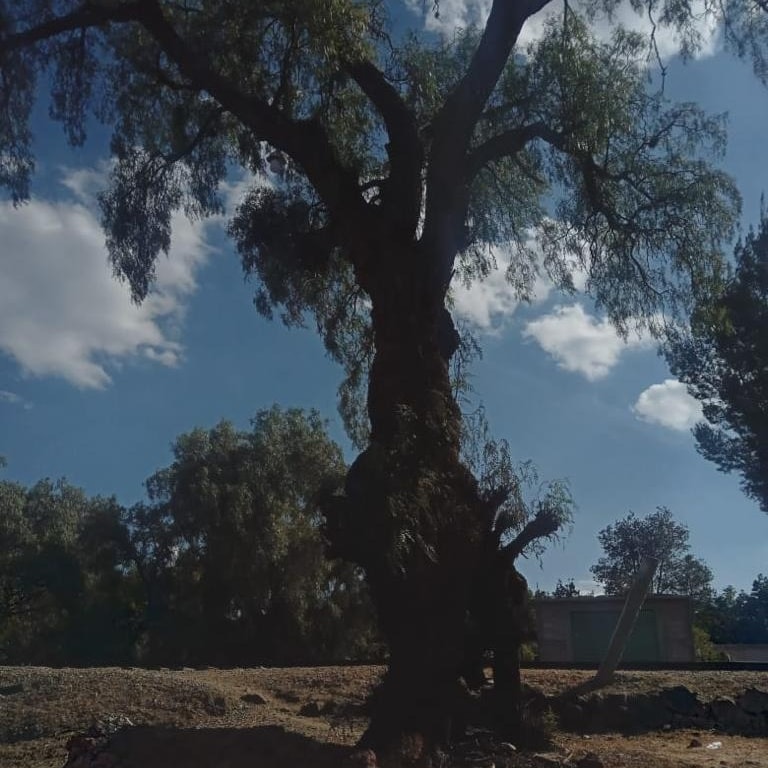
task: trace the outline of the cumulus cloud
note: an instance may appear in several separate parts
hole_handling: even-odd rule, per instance
[[[65,171],[63,182],[74,198],[57,202],[35,198],[17,210],[7,203],[0,204],[0,350],[14,359],[28,376],[60,376],[80,388],[103,388],[111,382],[110,368],[126,360],[142,358],[170,367],[179,364],[183,351],[178,332],[189,299],[196,289],[196,274],[211,252],[205,241],[205,223],[192,223],[180,214],[173,219],[173,243],[169,257],[161,256],[158,262],[156,288],[140,307],[132,304],[127,286],[115,279],[107,260],[103,234],[93,200],[93,191],[103,186],[103,168]]]
[[[469,286],[458,280],[452,285],[451,292],[454,303],[454,310],[457,316],[465,320],[477,330],[487,333],[497,333],[502,329],[506,321],[513,315],[520,303],[513,288],[506,279],[506,272],[510,264],[511,256],[510,251],[500,248],[494,248],[493,253],[497,266],[483,279],[474,280]],[[531,301],[540,302],[546,299],[552,288],[551,282],[544,275],[537,275],[531,290]]]
[[[433,11],[433,3],[422,0],[405,0],[413,11],[424,14],[425,25],[428,29],[450,35],[458,28],[484,24],[492,7],[492,0],[440,0],[438,18]],[[625,0],[617,9],[614,22],[600,21],[593,26],[598,39],[609,40],[616,23],[650,37],[653,25],[646,12],[639,14],[633,10],[629,2]],[[706,13],[706,0],[692,0],[691,13],[698,21],[695,27],[701,42],[698,56],[703,57],[713,55],[717,49],[719,38],[718,26],[715,19]],[[519,46],[524,46],[541,38],[548,18],[562,15],[563,0],[555,0],[526,22],[519,39]],[[659,27],[656,31],[656,45],[663,60],[680,53],[682,41],[673,29]]]
[[[685,385],[674,379],[666,379],[663,383],[650,386],[640,394],[636,403],[632,406],[632,410],[638,419],[653,424],[657,424],[676,431],[687,431],[703,418],[701,403],[689,394]]]
[[[607,319],[600,320],[588,314],[579,303],[571,305],[554,307],[553,311],[527,323],[523,331],[523,336],[536,341],[563,369],[581,374],[591,381],[604,378],[618,362],[624,352],[634,349],[648,348],[651,343],[649,339],[631,336],[625,341],[618,336],[615,329]]]

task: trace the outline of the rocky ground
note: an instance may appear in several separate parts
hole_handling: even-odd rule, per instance
[[[192,670],[0,668],[0,768],[62,768],[67,758],[66,744],[79,735],[91,728],[90,746],[111,733],[110,752],[119,757],[121,768],[247,768],[334,768],[343,764],[366,723],[360,705],[382,671],[381,667]],[[581,768],[681,768],[685,766],[768,767],[768,738],[729,734],[702,718],[694,728],[670,714],[670,723],[655,722],[652,731],[635,722],[631,734],[562,729],[554,712],[550,717],[553,729],[551,746],[527,751],[514,745],[492,743],[480,732],[465,743],[454,764],[482,768],[520,768],[570,766]],[[612,687],[601,692],[596,711],[611,710],[637,698],[656,703],[659,690],[676,689],[671,701],[695,702],[702,712],[709,712],[715,700],[738,709],[740,701],[753,709],[763,706],[759,695],[744,699],[745,690],[768,691],[768,675],[748,672],[621,672]],[[588,679],[590,672],[526,670],[525,683],[552,697]],[[82,763],[93,768],[111,768],[110,760],[89,758]],[[750,716],[768,718],[768,712]]]

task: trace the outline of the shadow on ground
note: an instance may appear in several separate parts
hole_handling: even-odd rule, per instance
[[[323,744],[301,735],[289,732],[277,725],[245,729],[241,728],[179,728],[152,726],[125,728],[113,736],[109,744],[109,752],[118,759],[121,768],[167,768],[172,765],[193,768],[281,768],[288,766],[311,766],[315,768],[338,768],[350,748],[332,744]]]

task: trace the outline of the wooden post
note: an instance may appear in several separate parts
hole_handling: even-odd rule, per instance
[[[650,557],[643,561],[627,596],[626,601],[614,631],[606,654],[589,688],[595,688],[603,686],[610,682],[625,650],[629,638],[634,628],[654,575],[659,563],[658,559]]]

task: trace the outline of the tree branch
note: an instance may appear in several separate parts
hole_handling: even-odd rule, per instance
[[[191,48],[174,29],[157,0],[134,0],[120,4],[85,1],[75,11],[11,35],[0,34],[0,50],[6,52],[28,47],[74,30],[104,26],[112,23],[137,22],[146,29],[183,76],[199,90],[208,92],[218,103],[261,138],[290,155],[302,168],[332,215],[343,212],[347,221],[366,215],[367,207],[358,188],[356,173],[343,165],[337,156],[322,125],[316,120],[292,120],[265,102],[241,91],[234,82],[216,72],[203,52]]]
[[[437,279],[446,291],[450,280],[459,236],[456,221],[461,215],[465,202],[463,162],[468,149],[472,134],[487,101],[502,73],[525,21],[546,6],[552,0],[494,0],[489,17],[477,48],[465,74],[448,97],[434,121],[432,149],[427,175],[427,203],[423,237],[439,252],[439,263],[435,265]]]
[[[489,163],[504,157],[511,157],[523,150],[528,143],[534,139],[540,138],[546,127],[544,123],[539,122],[508,130],[488,140],[473,150],[467,158],[465,175],[466,183],[470,183],[481,169]]]
[[[547,507],[539,511],[524,527],[512,542],[503,547],[501,551],[508,563],[513,562],[522,554],[526,547],[538,539],[552,536],[560,529],[562,522],[561,518]]]
[[[136,0],[118,6],[108,5],[95,5],[91,2],[84,2],[79,8],[68,14],[50,19],[40,24],[20,32],[5,36],[0,33],[0,49],[5,53],[34,45],[67,32],[94,27],[100,27],[113,23],[120,23],[137,20],[141,10],[142,0]]]
[[[363,92],[372,102],[384,121],[389,138],[387,149],[391,169],[388,183],[385,188],[384,200],[388,215],[395,215],[401,224],[415,232],[420,215],[422,194],[421,171],[424,159],[424,151],[413,112],[409,109],[397,91],[387,80],[382,72],[369,61],[347,64],[347,70]]]
[[[332,215],[347,220],[366,215],[367,207],[359,191],[356,173],[343,165],[337,156],[322,125],[317,120],[292,120],[262,100],[242,92],[233,82],[216,71],[201,51],[192,49],[179,35],[165,16],[156,0],[139,0],[142,10],[139,21],[178,68],[181,74],[194,83],[196,87],[209,93],[223,107],[261,138],[285,152],[299,163]]]

